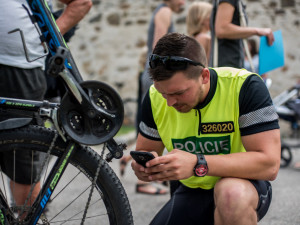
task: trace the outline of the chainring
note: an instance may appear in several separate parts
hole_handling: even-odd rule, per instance
[[[66,93],[61,102],[59,112],[59,119],[62,126],[66,133],[74,140],[82,144],[91,145],[97,145],[105,142],[112,138],[118,132],[122,125],[124,117],[124,108],[122,100],[117,92],[111,86],[99,81],[85,81],[80,84],[81,86],[88,96],[92,104],[88,109],[78,102],[73,95],[68,92]],[[101,109],[108,113],[99,115],[99,114],[92,118],[88,116],[87,112],[98,112],[100,108]]]

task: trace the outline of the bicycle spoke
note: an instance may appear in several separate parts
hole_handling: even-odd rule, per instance
[[[50,222],[59,215],[65,210],[73,203],[81,196],[92,186],[90,185],[83,191],[74,199],[67,205],[58,213],[53,217],[51,218],[49,222]]]
[[[16,174],[15,176],[16,168],[15,170],[16,166],[16,158],[15,153],[16,155],[16,151],[14,148],[13,152],[14,156],[13,157],[13,181],[17,180],[16,179]],[[15,182],[13,182],[13,187],[11,187],[10,183],[9,186],[11,189],[12,196],[14,196],[15,190]],[[11,181],[10,182],[11,184]],[[13,198],[14,200],[14,197]]]
[[[34,162],[33,157],[33,151],[31,151],[31,182],[30,180],[31,187],[33,184],[33,166]],[[32,200],[33,199],[29,198],[29,205],[32,205]]]
[[[46,162],[49,160],[50,156],[50,154],[54,146],[58,136],[58,133],[56,132],[54,132],[54,136],[49,147],[47,151],[47,154],[42,164],[41,165],[41,169],[35,179],[32,185],[31,186],[29,193],[26,199],[22,209],[19,215],[18,219],[23,215],[25,207],[27,206],[27,202],[31,199],[31,196],[33,192],[35,186],[39,181],[41,178],[42,173],[44,170],[46,166]],[[40,194],[38,196],[42,197],[40,195]]]
[[[85,211],[84,210],[84,209],[80,211],[64,221],[65,222],[61,223],[61,225],[69,221],[72,221],[74,217],[75,217]],[[99,199],[89,206],[93,206],[94,205],[102,199],[103,198]],[[88,218],[92,218],[97,216],[87,216],[89,217],[85,217]],[[104,214],[99,214],[101,215],[97,215],[99,216],[106,215]],[[78,220],[80,219],[75,219]]]
[[[52,199],[51,197],[52,202],[57,196],[63,192],[63,190],[64,190],[77,178],[80,173],[81,175],[81,172],[78,172],[77,175],[76,175],[61,189]]]
[[[73,221],[77,221],[81,220],[79,217],[78,219],[74,219],[61,221],[53,221],[50,223],[61,223],[61,224],[60,225],[65,223],[68,222]],[[104,214],[100,214],[98,215],[91,216],[85,217],[88,219],[99,217],[106,215]],[[63,222],[62,224],[61,222]]]

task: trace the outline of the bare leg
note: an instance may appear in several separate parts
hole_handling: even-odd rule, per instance
[[[216,206],[214,215],[215,219],[215,225],[223,225],[227,224],[234,225],[257,225],[257,215],[256,210],[258,203],[258,194],[255,188],[250,181],[244,179],[232,178],[223,178],[216,184],[214,193],[215,203]]]
[[[31,185],[17,183],[13,181],[10,181],[10,187],[12,191],[13,197],[16,203],[16,205],[23,205],[30,191],[31,187]],[[34,201],[36,197],[37,197],[40,190],[40,182],[38,182],[35,186],[32,193],[31,198],[28,202],[28,205],[31,205]]]

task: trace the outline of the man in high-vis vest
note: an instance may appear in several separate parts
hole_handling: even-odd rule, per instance
[[[248,225],[255,224],[264,217],[270,205],[272,196],[272,190],[270,182],[276,178],[280,165],[280,135],[277,115],[269,93],[261,77],[246,70],[226,67],[220,68],[207,68],[207,61],[204,50],[194,39],[182,34],[172,33],[166,35],[159,40],[149,60],[150,67],[149,73],[154,83],[150,88],[143,102],[142,109],[142,119],[136,145],[136,150],[150,152],[156,157],[147,162],[145,168],[133,160],[132,167],[138,179],[145,181],[167,181],[178,180],[180,184],[169,201],[159,212],[152,221],[150,225],[169,225],[186,224],[217,225],[221,224],[232,225]],[[161,156],[166,147],[169,153]]]

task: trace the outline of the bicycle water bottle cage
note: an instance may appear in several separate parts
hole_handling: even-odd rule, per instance
[[[64,67],[64,63],[66,59],[68,54],[68,50],[65,48],[61,46],[59,46],[56,50],[56,54],[50,58],[49,62],[49,66],[47,72],[47,74],[53,76],[53,77],[57,77],[59,74],[59,73],[63,71]]]
[[[105,142],[114,137],[119,130],[123,122],[124,114],[124,109],[122,100],[116,91],[108,85],[99,81],[83,81],[80,85],[88,97],[89,103],[84,103],[80,104],[70,92],[66,93],[61,102],[58,114],[60,124],[68,135],[77,142],[88,145],[97,145]]]

